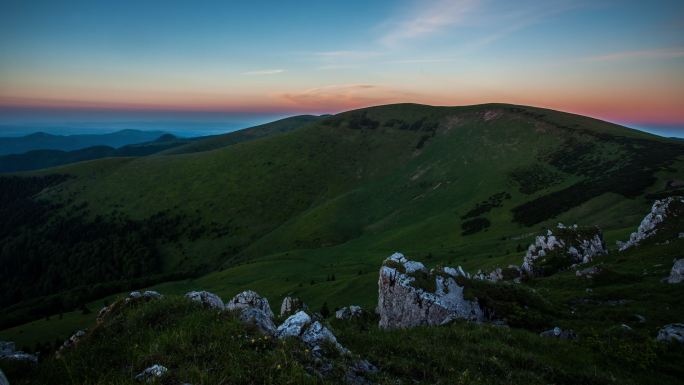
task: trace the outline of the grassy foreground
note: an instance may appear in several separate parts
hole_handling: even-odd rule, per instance
[[[327,320],[338,340],[358,357],[369,360],[381,370],[370,379],[375,383],[472,384],[678,384],[683,375],[684,346],[657,342],[654,337],[663,325],[684,320],[684,291],[681,286],[662,282],[669,272],[673,258],[680,255],[684,242],[680,239],[663,245],[651,244],[599,258],[590,265],[599,265],[603,271],[593,278],[577,277],[572,270],[518,285],[500,283],[476,294],[504,305],[500,314],[513,328],[458,322],[442,327],[426,327],[391,331],[379,330],[375,315],[353,321]],[[128,306],[101,325],[95,326],[90,315],[86,323],[91,333],[77,348],[66,353],[63,359],[46,358],[36,367],[0,362],[13,384],[134,384],[133,376],[149,366],[158,363],[170,368],[169,375],[161,381],[165,384],[278,384],[339,383],[349,357],[333,357],[334,373],[322,379],[312,373],[317,364],[302,344],[296,340],[280,341],[264,338],[229,314],[220,314],[188,302],[178,295],[188,289],[180,283],[156,287],[168,296],[162,300]],[[571,341],[542,338],[538,332],[554,326],[575,330],[580,338]],[[61,320],[53,319],[33,328],[23,326],[27,333],[47,329],[47,322],[75,325],[69,314]],[[279,296],[269,296],[273,308],[277,307]],[[238,290],[234,291],[221,297],[227,299]],[[10,337],[5,330],[0,338]],[[332,307],[349,303],[333,303]]]

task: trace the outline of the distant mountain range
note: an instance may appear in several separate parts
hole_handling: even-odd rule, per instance
[[[71,151],[94,146],[105,146],[116,148],[132,144],[147,142],[155,140],[166,133],[162,131],[146,131],[127,129],[111,133],[103,134],[65,135],[55,135],[42,132],[38,132],[20,137],[0,137],[0,155],[15,154],[19,154],[35,150],[52,150]]]
[[[9,139],[50,138],[53,144],[59,144],[60,140],[64,141],[65,147],[71,139],[84,143],[89,140],[107,142],[116,142],[120,143],[124,140],[131,140],[139,134],[138,139],[152,135],[156,135],[153,140],[124,145],[120,147],[110,144],[100,144],[70,151],[59,149],[43,148],[29,151],[19,154],[0,155],[0,173],[4,173],[35,170],[84,161],[110,157],[138,157],[161,153],[176,154],[206,151],[256,139],[273,134],[286,132],[302,125],[323,118],[309,115],[296,116],[249,128],[225,134],[190,138],[180,138],[170,134],[157,131],[148,131],[126,130],[104,135],[85,135],[61,136],[38,133],[19,138],[0,138],[0,140]],[[48,144],[48,140],[43,141],[37,140],[30,144],[28,139],[25,143],[38,146]]]

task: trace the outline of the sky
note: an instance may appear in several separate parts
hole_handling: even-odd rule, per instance
[[[584,1],[554,0],[536,1],[482,0],[206,1],[0,0],[0,125],[6,130],[26,127],[101,124],[158,124],[165,121],[186,122],[196,129],[205,122],[207,127],[240,126],[300,113],[334,113],[359,107],[400,102],[412,102],[436,105],[461,105],[496,102],[532,105],[583,114],[670,136],[684,136],[684,0],[602,0]]]

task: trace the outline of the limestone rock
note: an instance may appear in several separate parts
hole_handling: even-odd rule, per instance
[[[313,351],[320,350],[323,343],[326,342],[332,343],[340,353],[348,353],[349,351],[337,342],[337,340],[333,333],[326,327],[322,325],[319,321],[314,321],[304,332],[300,337],[302,341],[311,347]]]
[[[568,340],[572,339],[576,339],[577,337],[574,331],[570,330],[564,330],[559,327],[553,327],[555,328],[540,333],[540,336],[550,338],[564,339]]]
[[[336,311],[335,315],[336,319],[346,320],[359,317],[363,314],[363,309],[359,306],[350,305],[352,306],[342,308]]]
[[[138,381],[153,382],[157,378],[162,377],[168,370],[167,368],[158,364],[156,364],[147,368],[134,377]]]
[[[70,337],[65,341],[56,353],[57,357],[61,357],[65,350],[70,349],[78,345],[78,344],[83,338],[86,334],[86,330],[79,330]]]
[[[13,342],[0,341],[0,360],[6,360],[23,361],[35,363],[38,361],[38,357],[35,355],[15,350],[15,343]]]
[[[660,330],[657,336],[657,341],[669,342],[673,342],[684,343],[684,324],[679,323],[675,323],[666,325]]]
[[[242,322],[251,324],[255,326],[261,333],[268,335],[274,335],[276,331],[275,325],[271,317],[267,314],[261,310],[256,308],[246,308],[242,309],[239,317]]]
[[[222,310],[226,307],[220,297],[212,293],[205,291],[192,291],[185,294],[185,297],[195,302],[198,302],[204,305],[215,309]]]
[[[608,254],[602,233],[598,227],[580,228],[576,225],[568,226],[559,223],[554,233],[551,229],[544,235],[537,236],[534,243],[529,246],[521,267],[526,274],[534,276],[549,275],[575,265],[591,262],[595,257]]]
[[[348,353],[349,351],[337,342],[336,338],[332,332],[318,321],[314,321],[305,311],[299,311],[285,320],[276,330],[276,337],[281,338],[294,337],[299,338],[311,348],[314,353],[319,353],[321,349],[321,344],[326,341],[332,343],[340,353]]]
[[[683,259],[675,260],[669,277],[668,276],[667,282],[671,284],[676,284],[684,281],[684,257]]]
[[[281,325],[277,327],[276,335],[278,338],[295,337],[299,337],[302,333],[305,328],[312,322],[311,317],[307,313],[303,311],[299,311],[286,319]]]
[[[378,306],[378,312],[380,316],[379,327],[384,328],[403,328],[424,325],[440,325],[459,318],[481,322],[484,318],[483,312],[477,302],[464,299],[463,294],[463,288],[456,283],[454,269],[445,269],[429,272],[421,263],[407,260],[401,253],[395,253],[385,260],[380,270],[378,285],[379,289]],[[428,285],[420,288],[420,283]]]
[[[593,266],[591,267],[576,271],[575,274],[578,277],[584,277],[590,279],[601,272],[602,271],[601,267],[597,266]]]
[[[684,343],[684,324],[671,324],[663,326],[658,333],[658,337],[656,338],[658,341],[669,342],[677,342],[681,344]]]
[[[300,310],[307,310],[307,307],[299,298],[288,296],[283,299],[280,310],[280,317],[288,316]]]
[[[267,299],[262,297],[257,293],[251,290],[247,290],[242,292],[238,294],[229,301],[225,306],[226,310],[232,310],[248,308],[254,308],[258,309],[262,311],[271,318],[275,317],[274,316]]]
[[[674,196],[661,200],[656,200],[652,206],[651,211],[647,214],[639,225],[636,232],[631,233],[629,240],[625,242],[618,242],[618,246],[620,251],[626,250],[656,235],[666,222],[673,220],[684,214],[684,196]]]

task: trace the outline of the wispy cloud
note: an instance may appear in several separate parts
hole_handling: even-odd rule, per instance
[[[366,106],[381,104],[399,100],[403,100],[410,99],[416,95],[389,87],[381,85],[365,84],[339,84],[313,88],[300,91],[276,94],[277,98],[293,106],[305,106],[313,108],[320,111],[338,111]]]
[[[418,38],[424,36],[429,35],[447,27],[456,25],[466,22],[468,14],[476,9],[481,4],[482,0],[437,0],[435,1],[422,1],[419,3],[420,9],[409,12],[410,15],[386,22],[388,30],[380,39],[380,42],[388,46],[393,46],[405,40]]]
[[[636,59],[657,59],[680,58],[684,57],[684,47],[678,47],[674,48],[665,48],[641,50],[626,51],[609,53],[608,54],[593,56],[584,59],[587,61],[595,61],[599,62],[610,61],[616,61]]]
[[[242,75],[251,76],[255,76],[272,75],[279,74],[285,72],[285,70],[283,69],[266,69],[264,70],[258,70],[243,72]]]

